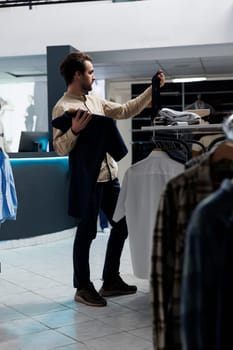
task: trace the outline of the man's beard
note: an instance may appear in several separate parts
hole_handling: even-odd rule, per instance
[[[87,84],[83,84],[82,89],[84,93],[84,94],[88,94],[88,92],[92,91],[92,84],[88,84],[87,86]]]

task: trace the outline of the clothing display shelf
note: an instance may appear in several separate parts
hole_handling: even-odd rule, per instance
[[[187,125],[183,125],[163,126],[159,125],[149,126],[143,126],[139,129],[133,129],[132,132],[143,132],[143,131],[147,132],[149,131],[157,133],[157,132],[174,133],[186,133],[184,132],[191,133],[204,134],[211,133],[211,134],[215,133],[219,133],[223,132],[222,128],[222,124],[221,123],[219,124],[205,124]]]
[[[133,129],[130,131],[134,134],[143,135],[144,133],[148,136],[149,134],[149,140],[151,140],[151,136],[153,136],[156,140],[156,135],[162,135],[160,134],[171,136],[171,134],[174,138],[174,134],[178,138],[181,136],[186,134],[193,135],[193,139],[196,139],[196,137],[204,135],[224,134],[222,127],[222,124],[198,124],[196,125],[183,125],[163,126],[159,125],[149,126],[143,126],[139,129]],[[140,140],[140,136],[136,139]],[[145,138],[141,137],[142,141]],[[134,141],[131,143],[133,144],[136,142]]]

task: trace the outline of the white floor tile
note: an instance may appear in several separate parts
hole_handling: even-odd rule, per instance
[[[99,308],[89,307],[74,301],[75,290],[72,286],[72,250],[74,231],[72,228],[67,236],[61,235],[49,235],[35,239],[25,240],[17,246],[17,242],[0,242],[0,258],[2,269],[0,276],[0,350],[47,350],[51,349],[64,350],[119,350],[123,348],[129,350],[153,350],[152,337],[152,327],[151,306],[149,296],[149,281],[137,279],[133,274],[128,241],[126,242],[121,261],[121,275],[126,282],[137,285],[139,291],[134,295],[125,296],[114,298],[109,298],[107,307]],[[91,276],[98,291],[102,284],[101,278],[108,234],[100,232],[93,244],[91,250]]]
[[[151,342],[148,341],[130,334],[125,332],[115,334],[97,338],[98,339],[90,340],[86,342],[88,346],[92,346],[93,350],[110,350],[108,349],[115,350],[125,349],[130,350],[144,350],[151,346]]]

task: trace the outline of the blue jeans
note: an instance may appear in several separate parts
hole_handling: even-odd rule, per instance
[[[93,192],[87,218],[78,220],[77,229],[73,249],[73,263],[74,271],[73,284],[75,288],[82,288],[88,285],[90,281],[90,275],[89,256],[92,240],[96,238],[97,230],[97,222],[100,208],[103,211],[112,227],[108,241],[102,277],[105,282],[110,282],[116,278],[119,275],[120,259],[125,240],[128,236],[128,232],[125,217],[118,222],[114,222],[112,219],[115,209],[120,189],[120,185],[118,179],[116,179],[103,183],[97,183]]]

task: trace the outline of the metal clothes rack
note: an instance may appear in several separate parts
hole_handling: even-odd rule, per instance
[[[132,129],[131,131],[133,134],[138,133],[138,137],[141,133],[142,135],[146,134],[151,133],[151,141],[133,141],[132,144],[142,143],[149,142],[161,141],[165,138],[171,138],[171,143],[174,139],[185,142],[188,145],[194,144],[198,144],[203,153],[207,151],[206,147],[200,142],[195,139],[192,135],[199,136],[208,135],[212,135],[221,133],[224,135],[223,129],[222,128],[222,124],[195,124],[193,125],[175,125],[169,126],[161,125],[143,126],[139,129]],[[189,149],[189,158],[191,158],[191,149]],[[146,138],[143,135],[142,140]]]

